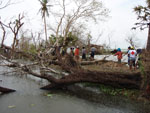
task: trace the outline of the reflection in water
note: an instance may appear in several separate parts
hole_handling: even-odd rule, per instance
[[[130,104],[129,105],[127,104],[123,105],[124,107],[118,106],[120,105],[113,107],[109,106],[98,103],[91,102],[83,99],[78,98],[74,96],[70,96],[65,93],[51,93],[47,91],[45,91],[38,89],[44,84],[41,84],[41,79],[34,79],[30,77],[29,78],[25,76],[23,77],[17,77],[13,75],[7,75],[9,76],[4,75],[0,75],[0,80],[3,80],[0,84],[2,86],[3,86],[17,90],[16,92],[4,95],[0,95],[0,113],[145,113],[141,111],[140,111],[136,108]],[[6,68],[0,68],[2,73]],[[106,100],[109,101],[109,100],[110,99]]]

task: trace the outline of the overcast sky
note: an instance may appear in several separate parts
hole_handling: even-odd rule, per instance
[[[101,44],[105,43],[110,44],[111,48],[117,48],[119,47],[124,49],[128,47],[129,45],[125,40],[126,38],[132,34],[131,28],[133,27],[135,22],[137,22],[136,17],[137,17],[135,13],[133,12],[133,8],[138,5],[143,5],[145,4],[145,0],[102,0],[104,4],[110,11],[110,17],[105,22],[101,22],[98,24],[96,24],[88,25],[89,29],[91,29],[91,32],[93,39],[92,43]],[[31,28],[38,32],[39,29],[41,29],[42,23],[40,14],[37,14],[41,6],[40,5],[38,0],[20,0],[21,2],[17,4],[13,5],[1,10],[0,11],[1,20],[7,22],[14,16],[16,16],[20,13],[24,13],[23,12],[27,15],[25,19],[26,20],[28,20],[28,23],[26,23],[25,27]],[[146,43],[147,39],[147,30],[142,31],[138,30],[136,31],[134,31],[134,32],[140,43],[139,45],[140,47],[144,47]],[[101,31],[103,31],[103,33],[99,40],[96,40],[98,36]],[[6,44],[9,45],[11,44],[12,39],[7,39]],[[15,3],[18,0],[14,0]],[[1,40],[1,35],[0,38]]]

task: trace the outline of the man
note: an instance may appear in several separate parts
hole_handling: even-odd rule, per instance
[[[75,55],[74,53],[76,61],[80,60],[79,59],[79,46],[77,46],[77,48],[75,50]]]
[[[84,46],[82,49],[82,60],[86,60],[86,50]]]
[[[96,52],[96,48],[93,46],[91,49],[91,56],[92,60],[94,60],[95,52]]]
[[[128,54],[128,64],[130,67],[130,58]],[[128,48],[127,55],[128,53],[131,49],[130,45]]]
[[[70,55],[73,56],[74,56],[74,48],[72,46],[70,49]]]
[[[130,51],[129,49],[128,56],[130,59],[130,70],[132,70],[132,66],[133,66],[135,71],[136,67],[135,63],[137,54],[136,50],[134,50],[134,46],[133,48],[132,46]]]

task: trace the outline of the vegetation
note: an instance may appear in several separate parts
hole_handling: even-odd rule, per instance
[[[78,37],[71,32],[69,32],[65,45],[66,47],[71,46],[77,45],[76,44],[77,40],[78,42]],[[56,42],[56,39],[59,38],[59,45],[63,45],[64,39],[65,38],[61,36],[56,38],[54,35],[52,35],[49,37],[50,41],[50,42],[53,46]]]
[[[116,96],[123,96],[134,99],[138,99],[139,95],[140,95],[140,91],[138,90],[134,90],[124,89],[126,88],[123,89],[119,88],[115,88],[110,86],[99,84],[86,83],[82,84],[85,86],[83,87],[88,87],[99,88],[99,91],[109,95]]]
[[[41,12],[43,20],[44,20],[44,24],[45,34],[46,42],[48,42],[47,33],[47,26],[46,19],[46,15],[49,16],[48,7],[51,6],[46,4],[48,4],[48,0],[41,0],[43,1],[39,0],[40,4],[41,2],[41,7],[39,11]]]
[[[83,42],[81,38],[85,32],[81,30],[82,22],[87,20],[96,22],[104,18],[108,17],[108,13],[109,13],[108,9],[103,6],[102,2],[94,0],[72,0],[71,4],[64,0],[59,3],[57,12],[53,12],[55,18],[57,22],[49,29],[53,31],[53,35],[51,34],[48,40],[47,31],[47,27],[48,23],[46,21],[46,13],[48,17],[49,13],[48,7],[51,5],[48,5],[48,0],[38,0],[41,4],[41,9],[42,17],[44,20],[45,36],[45,40],[42,40],[42,37],[39,32],[38,37],[37,37],[32,34],[31,37],[27,37],[20,33],[21,29],[24,24],[23,20],[25,16],[20,14],[12,23],[12,19],[8,25],[1,21],[0,22],[1,27],[3,32],[2,38],[2,49],[8,56],[4,55],[0,55],[1,58],[9,62],[6,66],[15,68],[22,72],[44,79],[50,82],[47,86],[42,87],[42,89],[51,89],[56,88],[62,89],[70,85],[77,83],[81,83],[85,82],[103,84],[98,86],[100,90],[104,92],[104,93],[108,93],[112,95],[123,95],[128,97],[133,96],[133,97],[138,94],[136,90],[141,88],[141,82],[144,81],[139,71],[132,72],[132,71],[129,72],[123,71],[127,70],[127,66],[122,63],[122,67],[115,62],[105,60],[105,59],[97,61],[83,61],[90,64],[91,62],[97,65],[90,65],[91,69],[87,68],[86,66],[82,66],[82,61],[81,62],[74,58],[72,54],[66,54],[63,56],[62,52],[60,52],[61,48],[65,49],[68,47],[78,45],[80,42],[82,46],[84,43],[87,47],[89,52],[91,45],[90,41],[92,37],[90,33],[87,34],[87,40]],[[144,25],[148,25],[150,29],[149,16],[150,4],[149,0],[147,0],[147,7],[139,6],[135,8],[135,12],[138,14],[138,18],[142,20],[140,23],[136,23],[137,27],[141,27],[141,30]],[[15,57],[19,52],[21,55],[34,57],[34,61],[30,64],[22,63],[18,61],[14,61]],[[10,30],[13,37],[13,41],[12,46],[9,47],[3,44],[6,37],[6,29]],[[53,65],[58,65],[64,72],[59,72],[58,70],[54,70]],[[147,45],[147,50],[150,50],[150,36],[149,34]],[[36,71],[32,69],[36,64],[39,70],[40,71]],[[149,77],[149,70],[147,75],[146,71],[146,81],[150,80]],[[70,6],[67,4],[73,5],[75,6],[68,10],[67,6]],[[144,69],[141,65],[141,70],[145,75],[145,66]],[[39,38],[36,41],[35,38]],[[146,58],[144,61],[148,61]],[[125,68],[122,70],[119,68]],[[59,77],[54,75],[60,75]],[[106,45],[105,47],[110,48]],[[144,86],[144,90],[146,89]]]
[[[150,50],[150,19],[149,21],[150,17],[150,0],[146,0],[147,6],[145,6],[139,5],[134,8],[134,10],[136,13],[138,17],[136,18],[141,21],[137,23],[134,24],[137,26],[132,29],[141,28],[139,29],[143,30],[148,27],[149,31],[148,29],[148,36],[147,45],[146,49],[149,50]]]

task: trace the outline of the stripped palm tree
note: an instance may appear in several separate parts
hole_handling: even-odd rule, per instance
[[[47,26],[46,19],[46,15],[49,16],[48,9],[49,6],[52,6],[50,5],[48,5],[48,0],[41,0],[43,1],[39,0],[40,4],[41,4],[41,8],[40,8],[39,12],[41,12],[43,20],[44,20],[44,26],[45,32],[46,44],[48,42],[47,35]]]

